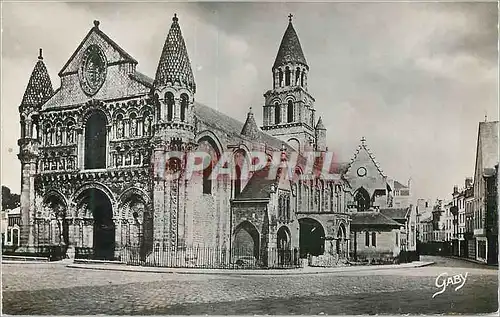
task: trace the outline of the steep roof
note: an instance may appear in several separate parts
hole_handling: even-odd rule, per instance
[[[490,122],[480,122],[479,127],[479,138],[478,147],[480,144],[481,148],[477,150],[480,151],[481,155],[482,165],[483,170],[482,173],[488,172],[495,169],[495,165],[499,163],[499,143],[498,138],[499,128],[498,121],[492,121]]]
[[[395,180],[394,181],[394,189],[399,189],[408,188],[408,187],[399,182]]]
[[[234,200],[236,201],[241,200],[264,199],[269,199],[270,197],[272,184],[278,184],[278,180],[268,178],[269,168],[267,167],[255,172],[250,179],[247,184],[242,191]]]
[[[373,163],[382,177],[386,177],[381,168],[380,169],[380,164],[376,161],[374,156],[366,144],[366,140],[364,137],[361,139],[361,143],[358,147],[346,170],[345,174],[346,173],[348,172],[352,165],[356,160],[361,150],[367,151],[366,152]]]
[[[252,111],[252,108],[250,108],[248,114],[247,113],[247,118],[245,122],[241,131],[241,134],[254,139],[259,139],[260,133],[260,131],[255,121],[254,115]]]
[[[52,96],[54,92],[50,78],[46,67],[43,61],[42,50],[40,48],[40,52],[37,63],[36,63],[32,72],[26,89],[22,99],[21,106],[26,107],[39,107]]]
[[[308,67],[298,36],[294,28],[290,17],[288,26],[283,36],[276,58],[272,69],[290,63],[298,63]]]
[[[320,116],[316,125],[315,129],[318,130],[326,130],[326,129],[323,123],[322,117]]]
[[[99,29],[100,22],[95,19],[94,25],[81,42],[80,44],[60,71],[58,75],[61,76],[64,74],[66,69],[70,64],[82,47],[87,41],[87,39],[92,35],[90,34],[95,33],[100,37],[118,52],[124,61],[134,64],[138,64],[137,60],[135,59],[122,48],[107,35]]]
[[[363,226],[385,226],[393,228],[400,228],[401,224],[379,212],[375,211],[367,211],[365,212],[356,212],[351,215],[352,220],[351,225],[360,227]]]
[[[195,92],[196,87],[192,70],[186,47],[176,15],[174,15],[172,24],[166,39],[158,65],[155,78],[155,85],[160,86],[168,85],[167,83],[173,84],[177,83]]]
[[[387,208],[381,209],[378,211],[387,217],[390,218],[394,220],[406,220],[406,217],[410,209],[410,207],[406,207],[408,208]]]

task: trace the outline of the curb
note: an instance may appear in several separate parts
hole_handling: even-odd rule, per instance
[[[286,271],[268,270],[255,270],[251,271],[247,270],[222,270],[200,269],[181,269],[171,268],[124,266],[124,265],[115,266],[107,265],[100,265],[100,266],[84,264],[69,264],[65,266],[69,268],[114,271],[130,272],[153,273],[182,274],[191,274],[226,275],[248,276],[281,275],[303,275],[322,274],[335,273],[356,272],[382,270],[412,268],[419,268],[435,264],[435,262],[426,262],[411,266],[406,266],[386,267],[382,266],[353,269],[337,268],[322,268],[314,270],[308,270],[303,268],[299,269],[291,269]]]

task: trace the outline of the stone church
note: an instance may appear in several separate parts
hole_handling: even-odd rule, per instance
[[[54,90],[44,62],[41,50],[19,108],[21,131],[19,159],[22,167],[21,196],[21,250],[28,251],[38,246],[62,245],[69,249],[89,249],[95,259],[123,259],[126,249],[140,248],[143,258],[154,257],[161,251],[174,257],[177,251],[199,246],[221,250],[249,249],[249,254],[268,266],[270,250],[300,250],[300,256],[330,255],[338,261],[349,257],[351,233],[352,211],[367,209],[374,206],[392,206],[392,192],[385,178],[364,185],[363,181],[378,172],[376,168],[362,166],[356,158],[349,164],[330,164],[328,177],[308,170],[304,152],[327,153],[325,128],[315,106],[315,100],[308,90],[309,67],[290,18],[272,67],[271,87],[264,95],[262,127],[258,127],[251,108],[241,122],[195,100],[196,84],[178,18],[174,15],[153,79],[137,71],[138,62],[102,31],[97,20],[59,73],[61,86]],[[188,176],[185,169],[187,162],[170,153],[205,152],[209,159],[205,168]],[[230,153],[231,177],[212,177],[219,161]],[[299,155],[298,163],[288,174],[280,167],[274,178],[269,176],[271,170],[295,154]],[[255,152],[265,153],[267,161],[261,170],[251,170]],[[180,177],[165,177],[180,172]],[[279,152],[278,162],[272,159]]]

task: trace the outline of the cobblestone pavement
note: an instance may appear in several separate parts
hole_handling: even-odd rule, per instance
[[[276,276],[235,276],[151,273],[86,270],[68,268],[60,264],[11,264],[2,266],[3,298],[3,313],[10,314],[177,314],[318,314],[322,313],[329,314],[470,313],[483,313],[496,311],[498,282],[496,270],[458,260],[437,258],[438,265],[416,268],[304,275]],[[445,271],[450,275],[469,272],[465,286],[457,291],[450,285],[446,291],[433,299],[432,295],[439,289],[435,285],[436,277]]]

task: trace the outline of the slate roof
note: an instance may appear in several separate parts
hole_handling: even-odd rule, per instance
[[[351,215],[352,220],[351,225],[355,227],[358,226],[384,226],[397,228],[401,227],[401,224],[379,212],[375,211],[367,211],[365,212],[356,212]]]
[[[42,51],[40,48],[40,54],[32,72],[26,89],[21,103],[22,106],[31,107],[36,107],[40,106],[52,96],[54,92],[50,78],[46,67],[43,61]]]
[[[401,189],[408,188],[408,187],[399,182],[395,180],[394,181],[394,189]]]
[[[388,217],[394,220],[406,220],[406,216],[408,213],[410,209],[410,207],[406,207],[408,208],[389,208],[379,209],[379,212]]]
[[[135,71],[135,72],[129,75],[131,79],[135,80],[140,83],[147,87],[152,88],[153,88],[153,83],[154,83],[153,79],[144,74],[141,73],[137,71]]]
[[[243,200],[266,199],[270,199],[271,189],[272,185],[279,182],[275,179],[268,179],[269,168],[267,167],[263,169],[255,172],[250,179],[238,197],[235,198],[234,201]]]
[[[250,141],[256,141],[255,139],[251,139],[241,134],[244,124],[241,122],[225,114],[205,105],[195,102],[194,105],[194,111],[196,118],[211,127],[221,129],[226,132],[230,138],[242,138],[247,139]],[[283,143],[285,145],[286,149],[293,152],[293,148],[288,145],[284,142],[265,133],[259,130],[258,133],[258,143],[266,143],[267,145],[276,149],[281,149]]]
[[[172,24],[166,39],[158,65],[155,78],[155,84],[159,86],[167,85],[167,83],[173,84],[178,83],[190,89],[195,93],[196,87],[195,82],[185,43],[182,35],[177,16],[174,15]]]
[[[287,28],[283,36],[273,67],[273,69],[280,66],[290,63],[298,63],[308,67],[298,36],[290,20]]]
[[[479,127],[479,136],[481,148],[482,162],[483,172],[485,170],[494,169],[496,164],[498,164],[499,160],[499,140],[498,142],[499,126],[498,121],[493,121],[489,122],[480,122]]]

